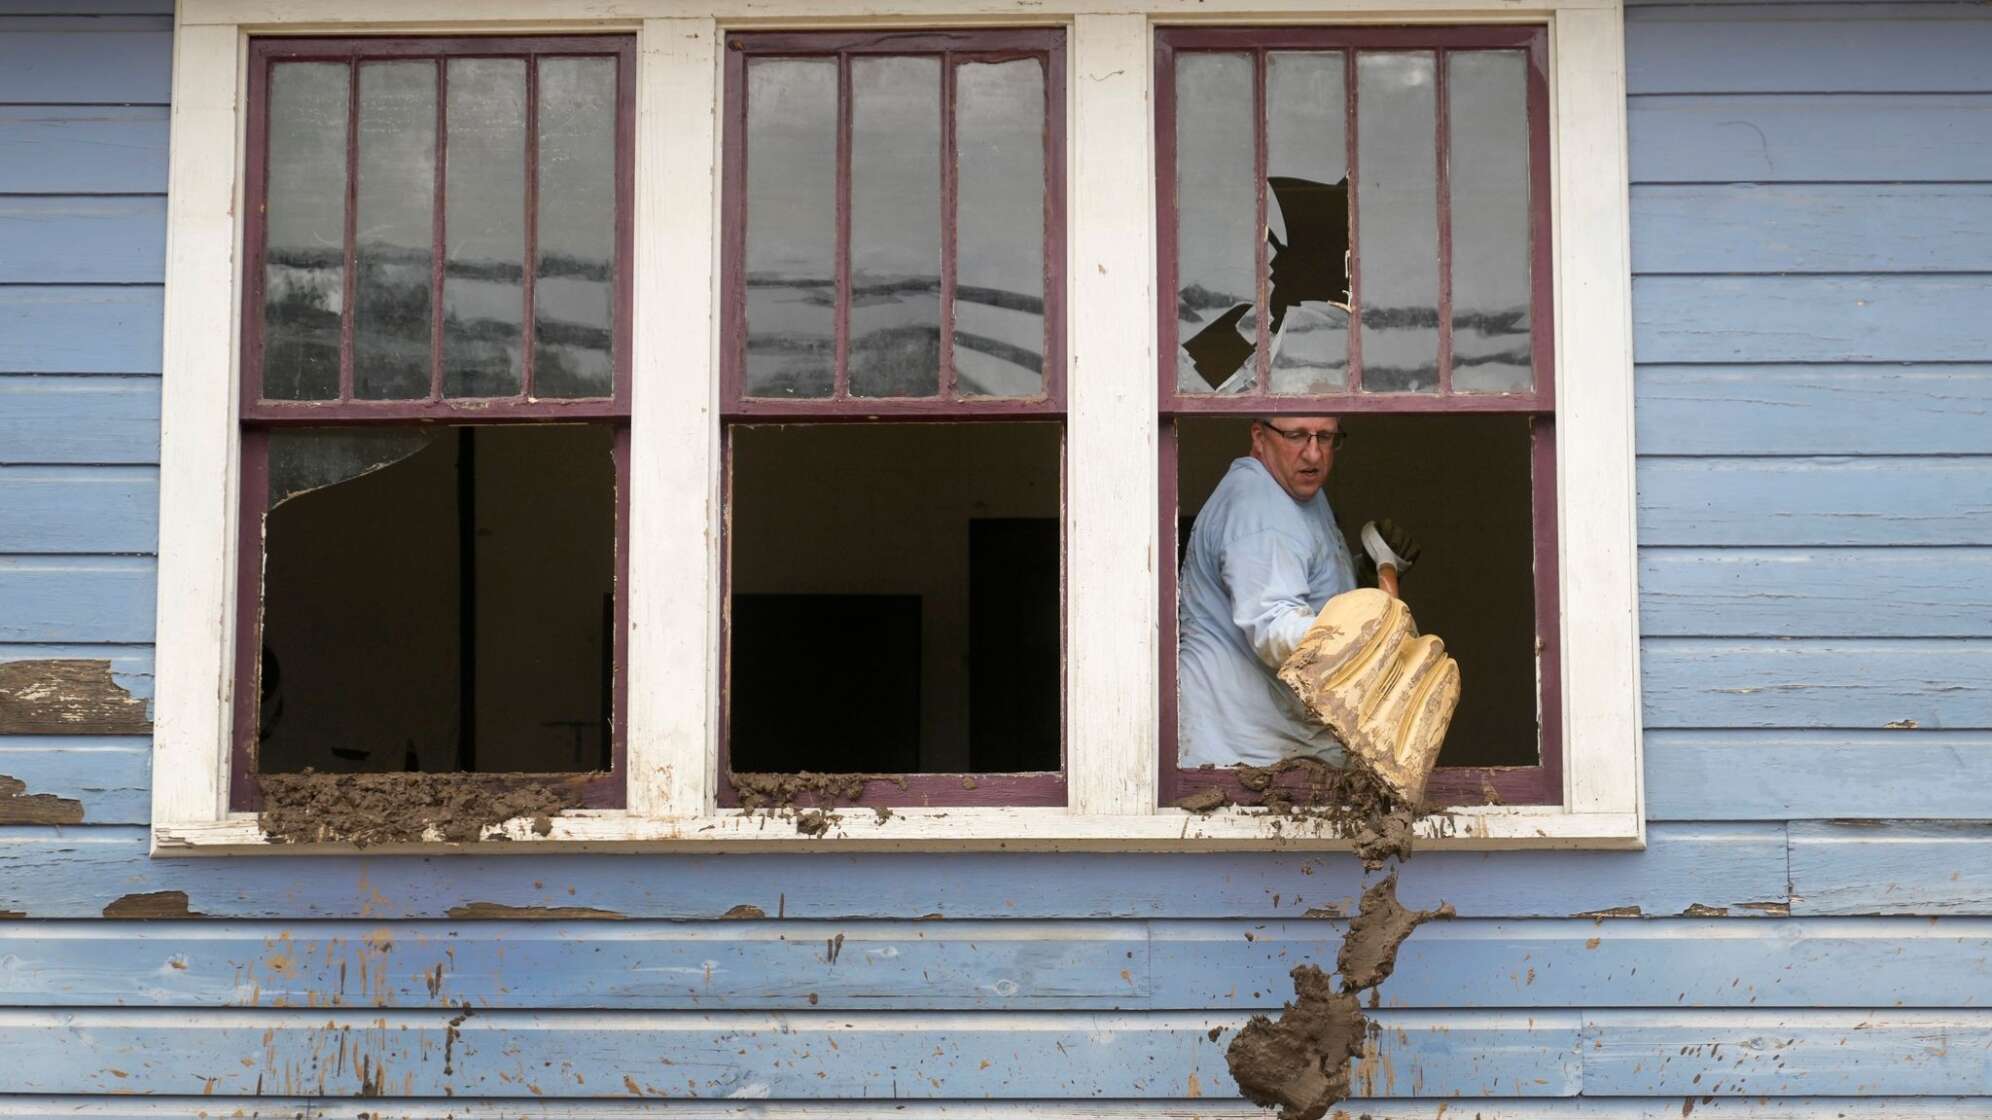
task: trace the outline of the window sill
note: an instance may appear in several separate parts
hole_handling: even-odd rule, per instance
[[[1171,808],[1134,816],[1080,816],[1057,807],[900,809],[883,821],[868,808],[841,808],[827,831],[818,837],[799,834],[790,818],[728,810],[697,818],[641,819],[619,811],[580,812],[557,818],[548,836],[535,836],[527,819],[509,821],[479,844],[419,843],[371,845],[366,854],[529,854],[545,850],[615,852],[981,851],[1098,851],[1113,852],[1346,850],[1323,822],[1227,809],[1202,816]],[[1633,813],[1572,813],[1545,807],[1475,807],[1421,819],[1418,832],[1426,850],[1471,851],[1562,848],[1639,849],[1645,844],[1644,822]],[[153,856],[350,854],[360,850],[349,843],[291,844],[269,842],[249,814],[233,814],[219,823],[162,823],[153,827]]]

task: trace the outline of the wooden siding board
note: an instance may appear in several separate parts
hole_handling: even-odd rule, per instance
[[[1797,920],[1645,919],[1493,921],[1459,920],[1422,926],[1402,948],[1394,974],[1377,989],[1386,1008],[1745,1008],[1862,1006],[1981,1007],[1992,1005],[1992,925],[1980,919]],[[1332,970],[1344,922],[1317,921],[1153,923],[1153,1007],[1258,1007],[1265,994],[1288,990],[1287,972],[1301,962]]]
[[[0,554],[152,553],[157,549],[158,475],[157,468],[117,466],[29,466],[0,468]]]
[[[1213,1099],[1236,1096],[1224,1062],[1225,1038],[1208,1032],[1243,1027],[1244,1014],[794,1012],[490,1012],[305,1010],[212,1012],[195,1019],[170,1009],[0,1010],[0,1030],[18,1038],[13,1090],[26,1093],[185,1092],[189,1082],[220,1099],[264,1093],[350,1095],[390,1091],[409,1096],[476,1095],[810,1098],[1179,1098],[1200,1090]],[[1580,1085],[1577,1014],[1381,1011],[1370,1055],[1353,1063],[1359,1096],[1406,1095],[1428,1085],[1466,1094],[1575,1095]]]
[[[1289,970],[1303,962],[1331,969],[1346,922],[1324,919],[1127,922],[1027,921],[920,923],[773,921],[262,922],[158,921],[139,924],[0,922],[0,1002],[23,1007],[277,1008],[281,1007],[680,1010],[1256,1010],[1290,994]],[[1393,976],[1379,989],[1384,1007],[1428,1010],[1581,1007],[1984,1007],[1992,1004],[1992,922],[1980,919],[1794,919],[1777,922],[1657,919],[1459,920],[1424,926],[1406,943]]]
[[[1642,698],[1647,728],[1760,728],[1892,730],[1898,727],[1992,729],[1992,643],[1963,640],[1803,640],[1781,641],[1674,638],[1649,638],[1642,641]]]
[[[120,376],[0,375],[0,465],[35,464],[158,464],[160,425],[160,380],[152,376]]]
[[[1633,96],[1628,102],[1631,180],[1635,183],[1825,182],[1919,182],[1992,180],[1992,146],[1983,142],[1992,132],[1992,95],[1971,93],[1810,95],[1789,94]]]
[[[1695,546],[1992,546],[1992,456],[1895,457],[1717,458],[1643,457],[1637,464],[1640,541],[1642,545]]]
[[[1992,913],[1992,820],[1946,822],[1828,821],[1793,822],[1790,855],[1794,913],[1812,915],[1906,914],[1943,915],[1978,915]]]
[[[282,856],[151,859],[143,829],[106,826],[0,830],[0,908],[39,918],[95,918],[110,901],[129,893],[183,890],[195,912],[228,919],[444,918],[451,909],[481,903],[504,907],[592,907],[632,918],[711,919],[743,903],[791,918],[1231,918],[1297,917],[1322,906],[1351,912],[1363,885],[1356,862],[1343,853],[1099,854],[1024,853],[701,856],[452,855],[436,858]],[[1470,917],[1565,916],[1632,906],[1651,914],[1677,914],[1694,904],[1731,908],[1739,916],[1757,916],[1786,897],[1785,840],[1780,823],[1654,825],[1645,851],[1577,852],[1427,853],[1404,868],[1401,894],[1408,905],[1431,906],[1444,899]]]
[[[1645,275],[1672,273],[1895,273],[1983,271],[1992,260],[1992,184],[1805,184],[1652,184],[1633,188],[1631,199],[1631,242],[1634,273]]]
[[[158,374],[162,363],[163,289],[155,286],[70,286],[0,286],[0,373],[101,373]]]
[[[0,103],[166,105],[170,92],[172,19],[159,16],[54,18],[15,17],[0,13]]]
[[[69,558],[0,555],[0,643],[87,642],[143,643],[152,641],[157,564],[149,557],[105,557]]]
[[[46,794],[81,802],[82,821],[98,824],[145,824],[149,819],[150,740],[142,737],[0,736],[0,774],[22,781],[27,795]],[[7,805],[0,801],[0,821],[7,820]],[[0,983],[0,998],[4,998],[5,985]]]
[[[1920,365],[1670,365],[1649,364],[1637,367],[1636,447],[1646,455],[1915,455],[1992,453],[1992,364]]]
[[[1671,1012],[1605,1010],[1585,1012],[1584,1092],[1597,1096],[1681,1094],[1737,1095],[1980,1094],[1992,1086],[1992,1011],[1889,1011]]]
[[[1992,734],[1976,731],[1773,732],[1745,731],[1684,731],[1653,729],[1645,736],[1645,783],[1649,820],[1809,820],[1839,818],[1967,819],[1987,813],[1986,790],[1992,790]]]
[[[1992,355],[1992,346],[1978,320],[1992,275],[1674,276],[1635,277],[1634,285],[1635,348],[1643,363],[1854,362],[1982,362]]]
[[[168,126],[167,109],[153,106],[30,106],[0,105],[0,193],[37,194],[163,194],[166,187]]]
[[[1650,637],[1937,637],[1992,638],[1992,549],[1976,548],[1645,548],[1639,556],[1641,633]]]
[[[33,284],[162,283],[164,278],[165,199],[156,197],[120,196],[0,197],[0,282]],[[5,28],[0,26],[0,42],[4,42]]]
[[[1980,6],[1952,3],[1891,3],[1648,8],[1627,12],[1627,78],[1629,93],[1750,93],[1944,92],[1992,90],[1992,72],[1983,63],[1992,53],[1992,20]]]

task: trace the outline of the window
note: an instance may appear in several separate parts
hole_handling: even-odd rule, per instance
[[[504,826],[515,840],[607,850],[1246,848],[1333,843],[1247,814],[1189,815],[1167,803],[1164,582],[1174,530],[1157,509],[1179,472],[1231,452],[1224,425],[1325,400],[1417,399],[1353,413],[1348,481],[1406,433],[1451,425],[1438,443],[1479,440],[1504,468],[1459,481],[1527,489],[1538,512],[1553,430],[1556,582],[1511,598],[1530,634],[1553,602],[1560,699],[1519,692],[1562,718],[1560,793],[1461,809],[1440,843],[1464,847],[1641,843],[1622,12],[1587,0],[1516,0],[1491,33],[1546,43],[1547,134],[1532,134],[1535,214],[1530,262],[1530,394],[1489,390],[1513,337],[1453,329],[1450,384],[1353,385],[1294,364],[1333,332],[1299,329],[1333,299],[1303,298],[1277,328],[1255,284],[1233,324],[1251,371],[1225,392],[1183,381],[1163,332],[1178,310],[1157,188],[1160,41],[1201,34],[1229,54],[1523,49],[1437,24],[1466,5],[1426,7],[1412,29],[1394,0],[1348,0],[1333,11],[1253,0],[1129,0],[1086,12],[965,0],[938,31],[926,6],[840,0],[617,0],[579,17],[555,4],[412,0],[386,8],[307,0],[249,11],[235,0],[180,0],[176,19],[165,299],[152,837],[157,854],[283,851],[259,830],[237,744],[264,749],[262,645],[276,652],[271,762],[330,757],[343,769],[429,770],[518,766],[584,795],[539,835],[529,814]],[[850,811],[818,837],[733,806],[732,775],[799,764],[895,775],[866,793],[887,815]],[[427,701],[392,735],[384,711],[306,735],[333,691],[382,683]],[[306,68],[301,86],[305,149],[268,154],[279,64]],[[393,622],[394,639],[333,665],[293,634],[357,628],[367,616]],[[558,90],[612,64],[615,106],[562,131]],[[534,85],[516,104],[531,126],[497,127],[506,98],[460,96],[507,63]],[[456,207],[517,192],[516,221],[468,243]],[[1422,519],[1429,564],[1408,578],[1414,597],[1436,587],[1445,546]],[[762,68],[792,111],[758,122],[751,71]],[[1281,9],[1287,39],[1221,27]],[[1358,260],[1351,308],[1377,306],[1376,276]],[[1237,222],[1258,270],[1256,199]],[[305,223],[242,204],[271,194]],[[797,748],[798,733],[829,728],[841,743]],[[604,214],[576,231],[547,207]],[[1393,344],[1362,340],[1365,369]],[[558,655],[506,666],[541,644]]]
[[[622,649],[629,398],[628,217],[629,37],[254,41],[250,50],[247,261],[243,314],[239,563],[231,809],[258,809],[270,774],[458,772],[571,775],[575,803],[622,805]]]
[[[1251,416],[1338,414],[1350,446],[1335,456],[1325,489],[1352,544],[1363,521],[1388,516],[1413,524],[1433,559],[1408,579],[1406,593],[1424,628],[1444,637],[1468,680],[1428,796],[1444,804],[1561,801],[1553,295],[1546,31],[1538,26],[1422,29],[1169,30],[1158,36],[1158,181],[1162,290],[1175,298],[1161,318],[1164,499],[1161,532],[1183,554],[1194,513],[1234,455],[1244,455]],[[1210,784],[1251,801],[1230,771],[1179,765],[1180,712],[1163,718],[1160,796],[1166,803]],[[1177,583],[1173,566],[1163,577],[1164,634],[1176,633]],[[1164,701],[1178,697],[1177,648],[1164,643]]]
[[[722,338],[727,567],[720,805],[762,806],[784,771],[890,775],[865,782],[861,802],[874,805],[1061,804],[1061,437],[1062,53],[1056,30],[920,34],[736,34],[727,39],[726,314]]]

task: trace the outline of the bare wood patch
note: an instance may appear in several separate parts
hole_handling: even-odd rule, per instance
[[[514,920],[603,919],[622,920],[627,916],[617,911],[581,906],[517,906],[484,901],[476,901],[452,907],[447,912],[452,919],[489,920],[503,919]]]
[[[0,774],[0,824],[71,824],[83,822],[84,812],[81,801],[49,794],[28,794],[23,780]]]
[[[31,659],[0,663],[0,734],[79,735],[123,735],[151,733],[151,723],[147,703],[134,697],[113,679],[108,659]]]
[[[126,919],[157,919],[203,917],[201,913],[190,910],[188,894],[178,889],[124,895],[105,906],[102,913],[105,918]]]

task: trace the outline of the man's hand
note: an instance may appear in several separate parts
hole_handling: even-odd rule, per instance
[[[1422,547],[1408,531],[1389,518],[1373,523],[1383,542],[1401,562],[1398,568],[1400,575],[1415,563],[1422,553]],[[1355,564],[1358,586],[1378,587],[1377,562],[1366,547],[1358,551]]]

